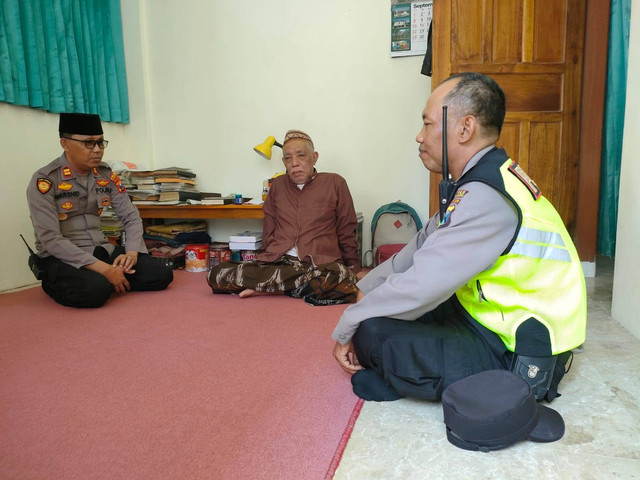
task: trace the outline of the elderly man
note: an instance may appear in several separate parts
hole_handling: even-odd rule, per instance
[[[310,137],[306,133],[296,130],[289,130],[283,143],[283,161],[287,174],[275,178],[264,204],[263,244],[255,263],[223,262],[209,271],[208,282],[214,293],[239,293],[240,297],[270,294],[286,294],[293,297],[302,298],[308,303],[322,305],[354,302],[356,295],[356,274],[361,270],[355,234],[357,223],[353,202],[346,181],[339,175],[332,173],[317,172],[315,166],[319,156]]]
[[[40,266],[45,271],[41,288],[59,304],[74,307],[98,307],[104,304],[113,292],[124,293],[128,291],[164,290],[173,279],[172,270],[148,256],[142,237],[143,233],[142,222],[136,208],[131,203],[119,178],[102,159],[108,141],[104,139],[99,115],[62,113],[59,122],[60,143],[64,151],[62,155],[33,174],[27,190],[27,198],[37,246]],[[111,206],[124,225],[126,242],[125,247],[109,244],[100,227],[100,217],[103,207]]]
[[[416,139],[419,144],[419,156],[429,171],[442,173],[443,105],[448,107],[447,137],[452,188],[443,219],[437,213],[403,250],[373,270],[358,283],[359,301],[345,310],[334,331],[334,357],[351,376],[355,393],[366,400],[394,400],[403,396],[437,400],[448,385],[469,375],[491,369],[512,370],[527,380],[538,398],[553,399],[571,351],[585,341],[586,301],[585,284],[579,258],[559,215],[534,183],[504,151],[495,147],[505,116],[505,96],[498,84],[486,75],[465,72],[448,78],[433,91],[423,112],[423,125]]]

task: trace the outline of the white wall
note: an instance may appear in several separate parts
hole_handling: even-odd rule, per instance
[[[640,274],[640,250],[638,246],[640,235],[640,195],[638,195],[638,178],[640,178],[640,163],[638,157],[640,150],[640,140],[638,125],[640,121],[640,93],[637,88],[640,83],[640,0],[632,0],[632,6],[630,32],[625,120],[619,199],[617,237],[612,306],[612,316],[640,339],[640,283],[638,279]]]
[[[428,174],[418,158],[415,137],[421,124],[421,112],[430,90],[430,79],[420,74],[422,57],[389,58],[390,11],[389,2],[325,0],[283,0],[236,2],[217,0],[192,0],[185,2],[162,0],[127,0],[122,6],[131,116],[130,126],[105,124],[105,137],[111,141],[104,160],[143,161],[153,167],[176,165],[190,167],[197,173],[200,190],[260,195],[263,180],[283,170],[279,148],[270,162],[253,153],[252,147],[273,133],[281,141],[287,129],[298,128],[310,133],[320,154],[317,170],[339,172],[349,183],[357,210],[365,214],[365,245],[369,242],[369,222],[377,206],[400,199],[410,204],[426,219],[428,210]],[[7,254],[0,279],[0,291],[34,282],[26,266],[26,252],[19,242],[18,231],[33,239],[25,198],[26,184],[34,171],[60,154],[57,139],[57,115],[0,103],[0,137],[6,174],[0,179],[0,192],[6,206],[0,241]],[[210,233],[219,240],[241,224],[228,221],[211,221]],[[261,226],[248,221],[247,227]]]
[[[260,194],[263,180],[282,170],[281,151],[276,147],[270,162],[253,153],[252,147],[271,134],[281,141],[289,128],[302,129],[311,135],[319,153],[318,170],[338,172],[347,179],[357,209],[365,214],[367,241],[369,237],[368,224],[376,208],[383,204],[400,199],[412,204],[424,218],[428,210],[428,174],[417,156],[417,145],[414,140],[421,123],[421,112],[430,90],[430,79],[420,73],[422,57],[390,58],[390,2],[324,0],[282,0],[238,2],[201,0],[186,2],[156,1],[148,9],[148,50],[156,160],[158,164],[187,166],[196,170],[201,190],[243,194],[254,197]],[[225,240],[227,225],[214,221],[209,232],[217,239]]]

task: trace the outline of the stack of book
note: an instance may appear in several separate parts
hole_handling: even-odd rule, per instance
[[[104,234],[110,242],[115,245],[121,245],[122,241],[122,236],[124,232],[124,226],[111,207],[104,207],[100,215],[101,229]]]
[[[201,194],[196,187],[196,174],[189,169],[177,167],[169,167],[162,169],[154,170],[153,174],[155,183],[154,187],[160,194],[159,202],[185,202],[188,200],[201,200]]]
[[[175,204],[184,203],[189,200],[200,201],[203,194],[196,189],[196,174],[186,167],[167,167],[155,170],[137,171],[129,171],[126,176],[126,185],[133,204]]]
[[[258,231],[245,231],[229,236],[229,246],[230,250],[245,251],[256,251],[262,246],[262,232]]]

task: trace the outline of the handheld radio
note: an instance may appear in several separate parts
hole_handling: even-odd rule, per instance
[[[442,222],[446,211],[448,201],[453,189],[453,183],[449,178],[447,143],[447,107],[445,104],[442,108],[443,112],[442,117],[442,179],[439,184],[439,221]]]
[[[40,258],[32,249],[29,245],[24,238],[22,234],[19,235],[25,244],[29,252],[28,266],[34,275],[37,280],[42,280],[44,277],[44,271],[40,265]]]

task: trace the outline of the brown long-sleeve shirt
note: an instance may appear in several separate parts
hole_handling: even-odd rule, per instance
[[[316,173],[302,190],[285,175],[275,178],[264,205],[263,248],[258,257],[259,261],[272,262],[286,254],[292,247],[296,246],[301,260],[320,265],[338,261],[345,264],[355,272],[361,271],[355,234],[357,221],[352,198],[346,182],[340,175],[332,173]]]

